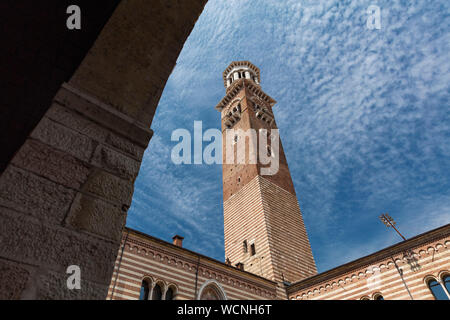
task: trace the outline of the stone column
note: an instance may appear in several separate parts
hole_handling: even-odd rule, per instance
[[[161,300],[165,300],[166,299],[166,295],[168,288],[165,284],[162,288],[162,296]]]
[[[148,300],[152,300],[153,298],[154,287],[156,286],[156,282],[152,281],[149,294],[148,299]]]

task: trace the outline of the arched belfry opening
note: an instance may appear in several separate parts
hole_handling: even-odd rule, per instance
[[[51,0],[37,10],[38,5],[30,7],[39,15],[34,30],[30,33],[30,25],[20,26],[15,22],[15,35],[20,38],[4,42],[13,43],[35,39],[37,49],[23,52],[18,48],[2,51],[2,62],[10,76],[1,87],[2,96],[11,100],[3,104],[2,131],[2,147],[9,152],[2,159],[0,171],[0,269],[0,281],[9,289],[0,291],[0,299],[106,299],[115,260],[119,252],[123,229],[143,155],[152,136],[151,123],[164,88],[184,44],[207,1],[203,0],[171,2],[156,0],[111,1],[112,6],[84,0]],[[66,9],[68,5],[79,5],[84,19],[81,31],[57,33],[66,27]],[[81,290],[68,290],[66,269],[70,266],[78,266],[81,271],[82,283]],[[11,24],[28,1],[17,0],[2,8],[2,14],[10,16]],[[25,69],[22,60],[36,61]],[[144,283],[143,296],[149,295],[149,289]],[[45,62],[37,58],[45,52]],[[24,125],[17,130],[13,124]],[[51,85],[45,86],[51,77]],[[33,79],[24,85],[26,79]]]

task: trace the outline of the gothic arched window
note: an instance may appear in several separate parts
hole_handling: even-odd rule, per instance
[[[432,279],[427,282],[427,284],[428,286],[433,295],[436,300],[449,300],[448,296],[446,294],[443,288],[437,280],[433,279]]]
[[[156,284],[153,290],[152,296],[152,300],[162,300],[162,289],[160,285],[158,284]]]
[[[143,280],[141,287],[140,296],[139,300],[148,300],[149,296],[149,287],[150,289],[149,282],[147,280]]]
[[[220,300],[219,296],[214,288],[206,288],[203,292],[200,300]]]
[[[198,300],[227,300],[227,298],[225,292],[224,292],[222,287],[214,280],[209,280],[203,284],[199,291]]]

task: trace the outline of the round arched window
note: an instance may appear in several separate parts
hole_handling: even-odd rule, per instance
[[[447,295],[444,290],[444,288],[440,285],[438,281],[434,279],[432,279],[427,282],[427,284],[428,286],[433,295],[436,300],[449,300],[449,299]]]
[[[142,284],[141,285],[140,296],[139,300],[148,300],[149,296],[149,292],[150,285],[148,280],[143,280]]]
[[[450,275],[448,274],[447,274],[443,276],[442,279],[443,284],[448,293],[450,294]]]
[[[158,284],[156,284],[153,290],[152,296],[152,300],[162,300],[162,289],[160,285]]]
[[[166,293],[165,300],[174,300],[175,291],[173,291],[175,290],[171,287],[170,286]]]

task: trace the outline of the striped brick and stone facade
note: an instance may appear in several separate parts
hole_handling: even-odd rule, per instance
[[[287,290],[290,299],[295,300],[374,300],[382,298],[386,300],[431,300],[435,299],[429,287],[429,281],[436,280],[442,287],[442,291],[450,298],[448,284],[446,288],[443,280],[450,275],[450,224],[433,230],[349,263],[299,282],[290,286]]]
[[[224,73],[224,82],[227,94],[215,108],[221,112],[224,157],[223,172],[225,253],[227,259],[224,263],[182,248],[183,237],[175,236],[172,244],[128,228],[123,233],[121,243],[108,293],[108,299],[115,300],[139,299],[144,300],[206,300],[211,299],[228,300],[271,300],[275,299],[310,300],[424,300],[450,298],[450,224],[433,230],[318,275],[300,209],[281,142],[279,142],[279,170],[273,175],[261,175],[263,164],[251,162],[252,145],[260,146],[258,135],[254,142],[252,137],[238,134],[228,138],[229,129],[246,131],[250,129],[274,131],[277,127],[272,111],[275,101],[260,89],[260,70],[248,61],[240,61],[231,63]],[[244,144],[247,155],[243,163],[229,163],[227,157],[228,148],[237,160],[239,143]],[[441,290],[439,298],[430,288],[432,283]],[[270,140],[268,150],[273,150],[274,140]]]
[[[130,229],[126,228],[124,232],[108,294],[108,300],[139,300],[143,281],[147,281],[150,286],[149,300],[168,300],[167,291],[172,290],[174,300],[189,300],[210,299],[211,291],[217,294],[217,298],[223,300],[270,300],[276,298],[276,283],[272,281],[191,251],[181,247],[181,243],[175,237],[175,245]],[[158,299],[152,294],[156,285],[161,288],[162,294]]]

